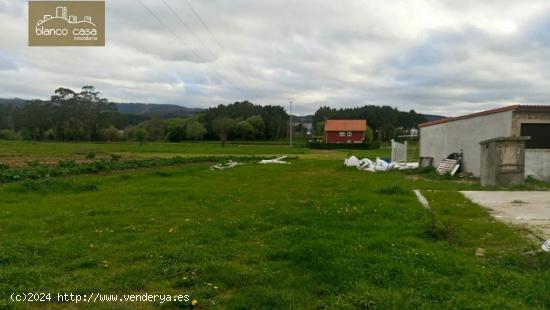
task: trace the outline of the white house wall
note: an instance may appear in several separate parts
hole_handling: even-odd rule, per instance
[[[498,113],[486,115],[429,126],[421,128],[420,133],[420,157],[434,157],[434,166],[438,166],[440,162],[452,153],[458,153],[462,150],[464,153],[464,168],[466,172],[471,173],[475,176],[479,176],[480,172],[480,162],[481,152],[479,142],[493,138],[500,137],[507,137],[512,135],[512,110]]]

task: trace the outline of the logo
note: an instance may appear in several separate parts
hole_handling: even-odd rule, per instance
[[[105,46],[105,1],[29,1],[29,46]]]

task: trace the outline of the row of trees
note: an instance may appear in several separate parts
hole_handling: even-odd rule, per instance
[[[272,106],[261,106],[246,101],[225,105],[220,105],[187,118],[175,118],[164,120],[152,119],[130,128],[128,136],[135,139],[136,133],[142,138],[144,132],[148,140],[164,140],[175,142],[186,140],[219,139],[224,145],[227,140],[255,140],[280,139],[287,136],[288,116],[282,107]]]
[[[335,109],[328,107],[322,107],[317,110],[313,118],[314,130],[317,135],[321,135],[324,131],[324,121],[328,119],[366,119],[369,127],[374,132],[374,136],[377,140],[384,141],[394,138],[399,135],[406,133],[411,129],[415,128],[418,124],[426,121],[424,116],[412,110],[408,112],[404,112],[388,106],[380,106],[368,105],[362,107]]]
[[[56,90],[50,101],[33,100],[20,107],[8,106],[3,106],[1,112],[0,129],[4,129],[3,134],[7,134],[7,129],[18,133],[22,138],[36,140],[50,139],[65,140],[99,140],[101,131],[111,126],[124,125],[125,121],[116,111],[115,105],[100,97],[92,86],[85,86],[79,93],[66,88],[60,88]]]
[[[219,139],[224,143],[229,139],[279,139],[287,136],[288,115],[281,106],[259,106],[247,101],[226,105],[220,105],[189,117],[165,119],[153,118],[137,123],[135,117],[118,113],[115,105],[104,98],[91,86],[85,86],[78,92],[65,88],[58,88],[48,101],[34,100],[20,106],[0,105],[0,139],[58,140],[65,141],[119,141],[124,140],[147,141],[160,141],[165,140],[175,142],[186,140]]]
[[[119,141],[124,140],[147,141],[168,141],[177,142],[185,140],[219,139],[224,143],[230,139],[278,140],[288,136],[288,115],[282,106],[260,106],[247,101],[213,107],[189,117],[165,119],[155,118],[146,118],[122,114],[117,111],[116,105],[101,97],[93,86],[85,86],[78,92],[65,88],[60,88],[56,90],[49,101],[34,100],[18,106],[0,105],[0,139],[58,140],[65,141]],[[313,120],[315,134],[322,135],[324,130],[323,126],[325,119],[366,119],[370,128],[368,135],[370,139],[387,140],[425,121],[424,117],[413,110],[405,112],[386,106],[371,106],[343,109],[333,109],[329,107],[322,107],[316,111]],[[295,129],[300,132],[300,125]]]

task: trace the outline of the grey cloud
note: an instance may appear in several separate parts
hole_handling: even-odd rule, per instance
[[[160,1],[141,0],[181,38],[177,40],[135,0],[107,1],[107,40],[105,48],[30,48],[26,46],[26,0],[0,0],[0,29],[6,30],[0,43],[0,97],[46,98],[59,86],[78,88],[85,84],[93,84],[111,100],[168,103],[202,107],[249,99],[261,104],[286,104],[290,97],[295,99],[295,111],[302,114],[314,112],[321,105],[341,107],[377,104],[394,106],[401,109],[450,115],[514,103],[546,103],[549,94],[550,66],[550,5],[543,0],[516,1],[496,0],[481,1],[427,0],[408,1],[362,0],[337,1],[315,0],[298,2],[288,0],[272,1],[235,0],[190,1],[222,44],[223,51],[182,1],[166,0],[210,49],[212,56]]]

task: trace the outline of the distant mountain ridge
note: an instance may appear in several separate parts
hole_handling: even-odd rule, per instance
[[[146,117],[157,117],[161,118],[180,117],[186,117],[206,110],[205,109],[197,108],[190,108],[182,106],[170,104],[131,103],[115,103],[119,112],[125,114],[136,115]],[[10,99],[0,98],[0,105],[12,105],[18,107],[24,106],[29,100],[17,98]],[[313,115],[309,115],[301,116],[293,115],[293,123],[312,123],[313,119]],[[425,118],[427,122],[446,118],[445,116],[426,114],[421,114]]]
[[[24,106],[27,102],[28,100],[17,98],[10,99],[0,98],[0,105],[12,105],[18,107]]]
[[[169,104],[159,104],[137,103],[115,103],[119,112],[123,114],[137,115],[141,116],[165,118],[174,117],[184,117],[203,111],[203,109],[197,108],[189,108],[187,107]],[[12,105],[16,107],[21,107],[27,104],[28,100],[17,98],[10,99],[0,98],[0,105]]]
[[[169,104],[157,104],[135,103],[116,103],[119,112],[125,114],[129,114],[147,116],[166,117],[187,116],[204,111],[204,109],[196,108],[189,108],[187,107]]]

